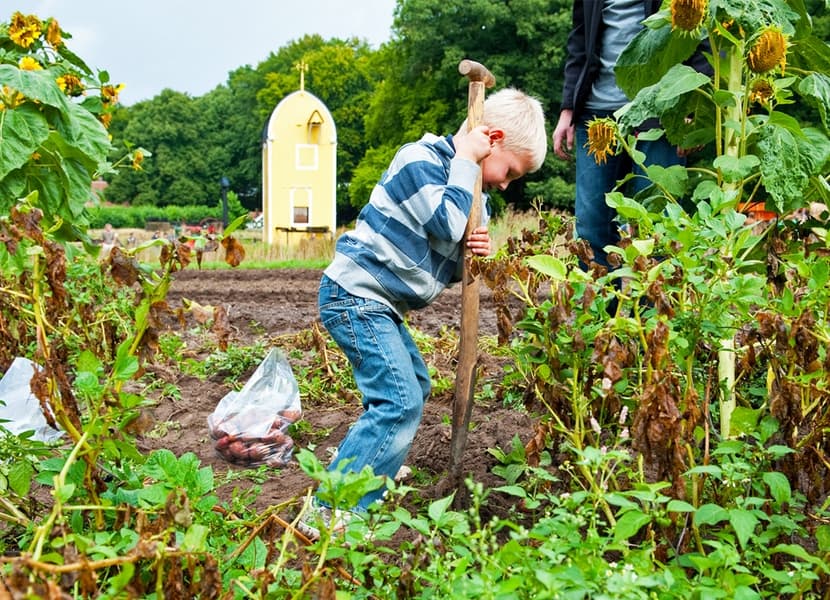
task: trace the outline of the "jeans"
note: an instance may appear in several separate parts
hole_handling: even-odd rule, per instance
[[[428,369],[405,325],[395,311],[382,303],[351,295],[324,274],[318,291],[321,322],[350,361],[356,383],[362,395],[363,413],[352,426],[338,448],[338,453],[329,470],[361,471],[368,464],[376,474],[392,478],[404,463],[421,420],[424,404],[430,393],[431,387]],[[364,512],[371,503],[381,498],[384,492],[383,488],[365,495],[354,509]],[[341,462],[350,459],[349,463],[341,466]]]
[[[641,168],[635,165],[629,156],[624,152],[615,156],[609,156],[605,164],[597,164],[593,156],[588,156],[587,139],[587,121],[595,116],[602,117],[610,115],[597,113],[582,116],[575,121],[576,190],[575,211],[577,236],[589,242],[593,250],[596,262],[610,268],[604,246],[614,245],[620,240],[616,211],[605,203],[605,194],[613,190],[618,182],[631,172],[641,175],[629,181],[626,189],[620,190],[632,196],[651,185]],[[638,141],[636,148],[646,155],[645,166],[657,165],[668,166],[685,164],[685,159],[677,155],[676,147],[662,137],[654,141]]]

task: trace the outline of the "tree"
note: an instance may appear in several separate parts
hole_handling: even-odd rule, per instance
[[[117,202],[129,202],[133,204],[188,205],[205,203],[210,195],[208,184],[213,178],[207,163],[210,149],[206,147],[202,123],[203,119],[197,103],[186,94],[167,89],[153,99],[131,106],[129,120],[122,133],[127,140],[140,140],[141,145],[153,153],[141,163],[141,171],[121,173],[113,179],[107,191],[108,199]]]
[[[540,98],[550,114],[558,114],[565,43],[570,28],[571,0],[471,0],[399,0],[393,25],[394,37],[372,60],[381,80],[373,94],[366,119],[366,133],[370,146],[397,145],[419,138],[424,132],[453,133],[466,115],[467,85],[456,69],[464,57],[481,62],[493,72],[499,88],[509,86],[520,88]],[[537,173],[511,186],[504,195],[505,201],[526,207],[533,196],[528,191],[532,183],[560,177],[547,165]],[[369,198],[361,191],[352,195],[352,203],[359,206]],[[570,203],[570,197],[560,201]]]

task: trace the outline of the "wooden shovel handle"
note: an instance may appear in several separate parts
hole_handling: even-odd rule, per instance
[[[466,241],[470,235],[481,223],[481,208],[482,178],[480,173],[473,190],[472,204],[463,240],[464,250],[464,259],[462,281],[461,316],[458,365],[453,406],[453,416],[449,474],[448,482],[461,493],[462,487],[461,466],[464,451],[466,447],[467,431],[472,411],[476,364],[478,358],[477,345],[478,333],[480,281],[472,275],[470,268],[473,253],[466,246]],[[459,72],[469,78],[467,125],[468,131],[479,125],[483,119],[485,88],[495,85],[495,79],[488,69],[476,61],[464,60],[459,64]],[[456,506],[462,505],[462,493],[455,495]]]

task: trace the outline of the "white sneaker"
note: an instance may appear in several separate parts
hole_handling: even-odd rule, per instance
[[[412,475],[412,469],[406,465],[402,465],[394,477],[394,481],[398,483],[409,479]]]
[[[348,522],[354,517],[354,513],[344,510],[334,509],[312,502],[307,507],[304,513],[296,524],[296,529],[311,541],[314,542],[320,539],[322,530],[330,531],[334,535],[342,535],[345,531]]]

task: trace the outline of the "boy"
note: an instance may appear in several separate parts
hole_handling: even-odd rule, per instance
[[[481,125],[468,132],[466,121],[455,136],[424,135],[418,142],[402,146],[372,192],[369,203],[360,211],[355,228],[338,238],[335,257],[322,276],[319,292],[320,320],[350,361],[365,410],[341,443],[330,470],[360,471],[369,464],[376,475],[393,477],[403,464],[421,420],[423,406],[430,393],[430,380],[427,368],[403,320],[407,311],[428,306],[450,283],[460,281],[463,264],[462,240],[473,199],[473,189],[480,172],[483,190],[506,189],[510,182],[541,167],[547,150],[544,116],[540,102],[515,89],[504,89],[487,97]],[[312,539],[319,539],[319,523],[329,524],[331,510],[318,504],[300,523],[299,530]],[[476,255],[487,256],[491,249],[487,226],[478,227],[468,238],[467,245]],[[351,511],[364,514],[371,503],[381,498],[384,489],[365,495]],[[481,215],[488,215],[484,196]]]

